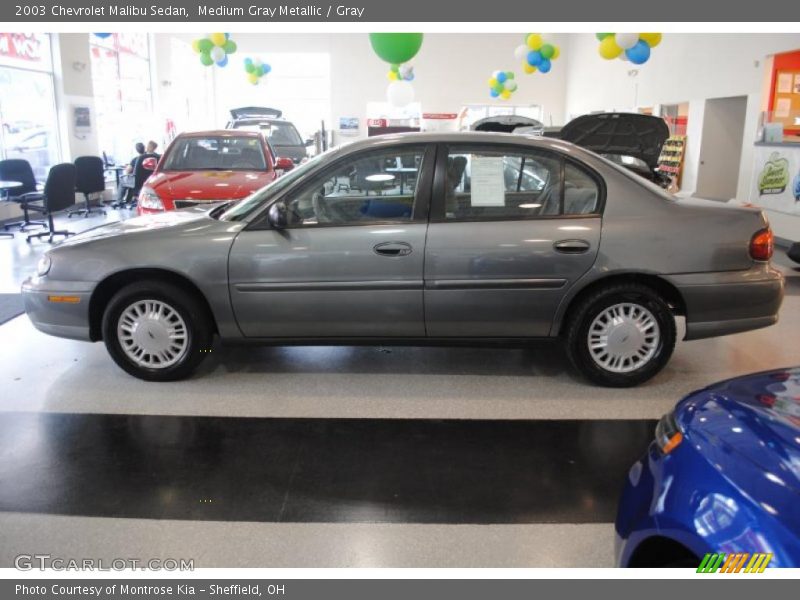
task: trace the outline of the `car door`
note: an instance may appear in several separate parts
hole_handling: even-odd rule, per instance
[[[423,304],[423,266],[435,147],[417,144],[354,153],[316,171],[283,194],[279,200],[285,204],[288,224],[281,230],[269,226],[267,218],[258,219],[236,237],[229,258],[229,287],[236,318],[244,336],[278,338],[416,337],[425,335]],[[399,162],[416,165],[415,175],[390,173],[386,170]]]
[[[536,337],[548,335],[557,306],[570,286],[592,267],[598,251],[604,186],[598,175],[557,153],[530,146],[463,145],[453,144],[440,148],[425,261],[425,306],[427,335],[433,337]]]

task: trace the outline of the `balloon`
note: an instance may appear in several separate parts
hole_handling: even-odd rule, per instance
[[[639,65],[644,63],[650,58],[650,47],[645,41],[639,40],[636,45],[626,50],[625,54],[631,63]]]
[[[560,49],[558,46],[554,46],[554,51],[552,56],[550,60],[556,60],[560,55]]]
[[[548,60],[552,58],[555,52],[555,49],[553,45],[546,43],[544,43],[539,51],[542,57]]]
[[[505,90],[500,93],[500,97],[505,100],[509,99],[511,97],[511,93],[509,90]]]
[[[490,88],[494,88],[498,83],[498,81],[495,77],[491,77],[488,81],[488,84]]]
[[[505,82],[507,78],[505,72],[498,72],[495,77],[498,83],[502,83],[501,84]]]
[[[515,74],[511,71],[506,71],[505,74],[507,79],[511,79],[512,81],[515,77]]]
[[[528,46],[524,44],[516,47],[514,51],[514,55],[516,59],[521,61],[525,59],[529,51]]]
[[[516,82],[512,80],[506,81],[505,88],[511,92],[517,91],[516,90],[518,86]]]
[[[524,64],[526,65],[523,65],[524,72],[527,74],[531,74],[535,72],[537,70],[535,66],[528,64]]]
[[[222,59],[218,61],[216,61],[217,66],[222,67],[226,66],[228,63],[228,59],[227,55],[224,55]]]
[[[542,73],[546,73],[550,71],[551,67],[551,63],[549,59],[543,58],[541,62],[540,62],[538,66],[538,70]]]
[[[226,41],[225,33],[212,33],[208,36],[213,45],[220,47],[224,45]]]
[[[248,73],[253,73],[255,70],[255,68],[251,61],[250,63],[245,62],[245,71]]]
[[[200,60],[203,65],[206,66],[210,66],[212,65],[214,61],[213,60],[208,52],[201,52],[200,56]]]
[[[414,101],[414,91],[413,87],[409,82],[403,81],[393,81],[387,88],[387,100],[392,106],[399,107],[403,107]]]
[[[259,79],[260,79],[258,75],[254,73],[250,73],[249,75],[248,73],[248,80],[251,84],[255,85],[259,83]]]
[[[490,96],[493,98],[497,98],[499,95],[500,94],[493,89],[491,89],[490,92]]]
[[[654,48],[661,42],[662,38],[662,33],[640,33],[639,38],[647,43],[650,48]]]
[[[617,46],[624,50],[631,48],[637,44],[639,40],[639,33],[615,33],[615,39]]]
[[[608,36],[602,40],[599,46],[599,53],[604,59],[611,60],[617,58],[622,53],[622,49],[617,44],[614,36]]]
[[[596,37],[598,41],[603,41],[606,37],[614,35],[615,34],[609,33],[596,33]]]
[[[237,49],[237,45],[234,41],[229,39],[222,46],[226,54],[230,54],[235,53]]]
[[[224,49],[218,46],[214,46],[210,51],[210,55],[213,61],[219,63],[226,55]]]
[[[262,67],[263,73],[266,74],[270,73],[271,71],[271,66],[268,64],[263,64]]]
[[[201,38],[203,39],[198,40],[198,47],[200,52],[205,53],[209,52],[213,48],[213,44],[210,39],[206,38]]]
[[[527,56],[527,60],[528,64],[532,66],[536,66],[540,64],[542,60],[542,55],[537,51],[530,51]]]
[[[103,39],[107,38],[113,34],[110,33],[94,33],[94,35],[101,39]]]
[[[244,59],[244,63],[246,67],[252,67],[253,65],[254,64],[252,59],[248,57]]]
[[[536,33],[532,33],[527,36],[526,43],[530,50],[536,51],[540,49],[544,43],[541,34]]]
[[[199,53],[201,52],[200,45],[200,41],[202,40],[197,39],[192,41],[192,48],[194,52]]]
[[[393,71],[389,71],[387,75],[390,81],[396,81],[400,79],[400,77],[398,73]]]
[[[380,58],[386,62],[394,64],[400,64],[405,63],[412,59],[419,51],[421,47],[423,39],[423,33],[372,33],[369,37],[373,50]]]

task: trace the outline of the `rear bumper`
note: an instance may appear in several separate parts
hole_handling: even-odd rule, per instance
[[[672,275],[668,278],[679,290],[686,306],[686,340],[692,340],[725,335],[766,327],[776,323],[784,292],[784,279],[781,273],[767,265],[759,265],[746,271]]]
[[[42,332],[55,336],[91,342],[89,314],[89,305],[93,284],[85,282],[68,282],[50,281],[45,278],[31,277],[22,284],[22,292],[26,313],[35,327]]]

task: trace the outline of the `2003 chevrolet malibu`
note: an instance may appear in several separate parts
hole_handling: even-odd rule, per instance
[[[207,208],[198,207],[106,225],[73,237],[47,253],[23,288],[27,313],[38,329],[57,336],[103,342],[118,366],[136,377],[159,382],[187,377],[200,363],[216,334],[224,340],[253,340],[270,344],[520,344],[539,338],[561,338],[575,367],[593,382],[610,386],[630,386],[646,381],[662,369],[674,351],[677,315],[685,317],[687,340],[747,331],[775,323],[783,294],[783,277],[769,265],[774,242],[765,216],[757,209],[676,200],[658,187],[591,152],[558,140],[488,133],[410,134],[373,138],[324,153],[243,200]]]

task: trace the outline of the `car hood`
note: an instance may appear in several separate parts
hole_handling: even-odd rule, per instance
[[[771,513],[772,509],[786,517],[792,516],[795,525],[800,524],[800,446],[800,368],[788,368],[751,375],[720,382],[689,396],[679,404],[675,416],[684,434],[701,454],[735,485]]]
[[[273,181],[276,176],[275,171],[172,171],[158,172],[147,180],[146,185],[154,190],[162,199],[179,200],[210,201],[239,199],[244,197]]]
[[[652,170],[657,166],[662,146],[669,136],[669,128],[663,119],[654,116],[632,113],[601,113],[581,116],[571,121],[562,128],[558,137],[600,154],[630,156],[643,160]]]

